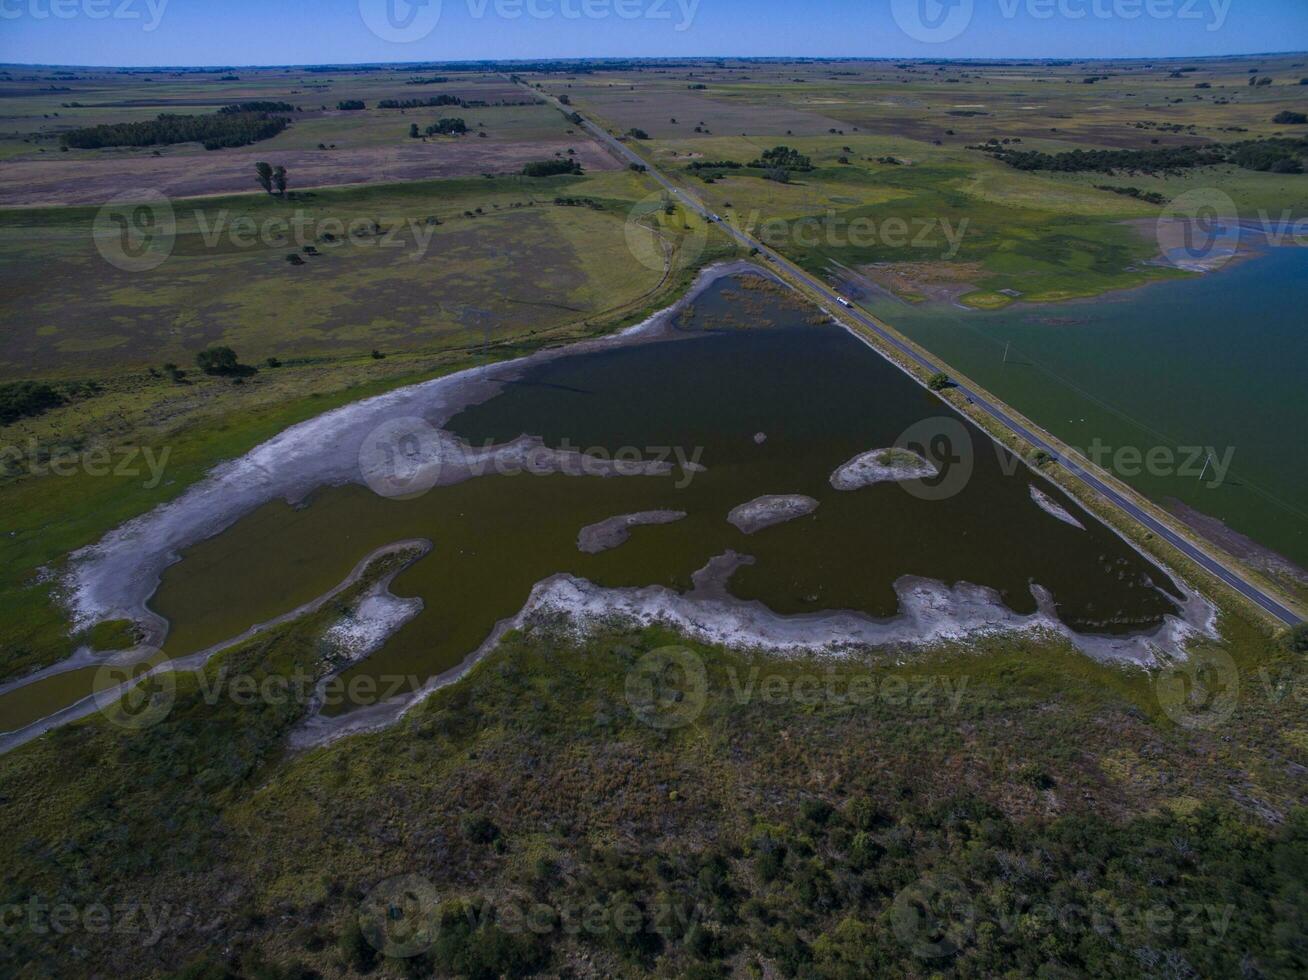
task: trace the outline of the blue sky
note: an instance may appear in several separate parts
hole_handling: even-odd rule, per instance
[[[1308,49],[1308,0],[789,0],[420,0],[412,7],[407,0],[0,0],[0,61],[84,65],[228,65],[594,56],[729,55],[940,57],[1163,57]]]

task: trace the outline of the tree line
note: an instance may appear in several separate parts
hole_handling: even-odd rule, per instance
[[[531,162],[524,165],[522,172],[526,177],[542,177],[558,175],[581,175],[583,171],[579,163],[573,159],[557,159]]]
[[[295,112],[298,108],[289,103],[280,101],[249,101],[227,105],[217,110],[221,114]]]
[[[273,137],[286,129],[290,121],[286,117],[262,112],[220,112],[206,116],[162,114],[153,120],[99,125],[70,131],[60,138],[65,146],[81,149],[93,149],[102,147],[168,145],[198,141],[208,150],[243,146]]]
[[[419,98],[403,99],[383,99],[378,104],[378,108],[385,109],[404,109],[454,105],[463,106],[463,100],[455,96],[446,94],[436,96],[424,99]]]
[[[1144,149],[1090,150],[1074,150],[1053,154],[1031,150],[1016,150],[992,140],[977,147],[1019,170],[1065,172],[1113,172],[1123,170],[1151,172],[1181,170],[1228,163],[1250,170],[1281,173],[1303,173],[1301,158],[1308,153],[1308,138],[1276,139]]]

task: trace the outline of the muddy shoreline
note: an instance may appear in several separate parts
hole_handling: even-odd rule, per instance
[[[1146,668],[1156,666],[1160,658],[1185,659],[1185,644],[1196,636],[1215,636],[1215,610],[1206,600],[1187,589],[1178,615],[1168,615],[1155,631],[1122,637],[1076,633],[1058,620],[1052,595],[1037,585],[1030,586],[1038,611],[1027,616],[1010,611],[994,590],[964,582],[952,586],[915,576],[903,576],[894,583],[900,612],[884,620],[847,609],[782,616],[755,600],[741,600],[731,595],[727,585],[738,568],[753,563],[753,557],[729,551],[715,557],[692,576],[693,588],[683,594],[662,586],[610,589],[562,572],[538,582],[520,611],[495,625],[483,643],[459,664],[429,679],[419,690],[335,716],[311,713],[290,733],[290,748],[300,751],[326,745],[344,737],[388,729],[437,690],[460,680],[495,649],[506,632],[561,624],[577,637],[603,623],[620,622],[639,627],[657,625],[672,629],[700,643],[785,656],[844,656],[875,649],[895,656],[981,636],[1005,634],[1041,635],[1066,642],[1096,661]]]
[[[345,579],[323,594],[282,615],[251,627],[238,635],[185,657],[163,661],[140,677],[111,688],[100,690],[30,724],[8,732],[0,732],[0,755],[60,726],[88,717],[119,698],[144,677],[169,672],[193,672],[202,670],[213,657],[269,630],[321,610],[338,596],[360,582],[377,560],[410,552],[410,557],[382,576],[368,594],[383,594],[413,612],[412,601],[389,594],[389,586],[397,574],[432,551],[432,543],[425,539],[408,539],[382,546],[363,558]],[[102,656],[73,668],[106,664],[131,665],[158,655],[157,647],[142,644],[128,650]],[[12,686],[21,687],[33,682],[33,674]],[[63,671],[43,672],[49,676]]]
[[[505,465],[523,466],[532,452],[543,466],[583,466],[578,454],[547,450],[534,439],[476,451],[441,428],[462,409],[487,401],[533,366],[561,357],[622,346],[694,338],[672,327],[675,316],[718,279],[743,273],[771,275],[750,262],[738,261],[706,267],[681,299],[641,323],[608,337],[538,351],[513,361],[475,367],[343,406],[291,427],[238,458],[221,463],[179,497],[121,525],[94,544],[72,552],[60,581],[60,593],[77,632],[104,620],[127,619],[139,625],[149,645],[162,646],[169,629],[166,621],[147,607],[166,569],[179,560],[184,549],[221,533],[257,507],[280,498],[297,505],[318,487],[371,482],[360,463],[370,451],[367,440],[384,426],[399,426],[391,438],[415,432],[437,455],[433,485],[450,485]],[[424,483],[433,474],[417,472],[410,477]]]

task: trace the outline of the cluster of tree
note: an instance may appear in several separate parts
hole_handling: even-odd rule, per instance
[[[596,210],[603,210],[603,205],[595,199],[583,197],[554,197],[553,202],[556,206],[577,207],[586,207]]]
[[[99,125],[70,131],[62,136],[62,145],[82,149],[121,146],[170,145],[189,142],[199,142],[208,150],[243,146],[273,137],[283,131],[290,123],[286,117],[259,112],[239,113],[220,113],[205,116],[162,114],[154,120]]]
[[[1163,205],[1168,202],[1168,198],[1160,193],[1151,191],[1146,191],[1133,186],[1120,186],[1095,184],[1095,188],[1101,190],[1135,198],[1152,204]]]
[[[366,109],[366,105],[364,101],[351,99],[352,100],[343,100],[338,102],[337,109],[345,111],[354,111]]]
[[[52,408],[62,405],[65,401],[64,396],[52,386],[46,383],[27,381],[20,381],[0,384],[0,425],[8,425],[20,419],[37,416]]]
[[[780,168],[789,171],[809,171],[813,169],[810,158],[787,146],[780,145],[764,151],[758,159],[752,162],[750,166],[767,169],[772,168]]]
[[[236,352],[228,346],[218,346],[199,352],[196,356],[196,364],[207,375],[243,378],[257,373],[257,368],[239,363]]]
[[[378,108],[385,109],[405,109],[457,105],[462,106],[464,101],[459,98],[448,94],[443,94],[425,99],[383,99],[378,104]]]
[[[1308,139],[1295,140],[1269,140],[1244,142],[1230,147],[1229,161],[1238,166],[1250,170],[1283,174],[1300,174],[1305,172],[1301,158],[1308,150]]]
[[[574,159],[555,159],[551,160],[529,162],[523,166],[522,174],[529,177],[543,177],[559,175],[581,175],[583,171],[579,163]]]
[[[1006,148],[993,139],[978,147],[1017,169],[1030,171],[1081,172],[1113,172],[1123,170],[1151,172],[1181,170],[1230,162],[1245,169],[1283,173],[1302,173],[1300,158],[1308,152],[1308,137],[1296,140],[1274,139],[1226,144],[1213,144],[1155,148],[1144,150],[1075,150],[1056,154]]]
[[[410,79],[404,84],[411,85],[424,85],[444,83],[448,81],[448,76],[430,76],[432,77]]]
[[[217,110],[222,114],[292,112],[297,111],[296,107],[289,103],[281,101],[249,101],[227,105]]]
[[[261,187],[269,194],[275,193],[282,196],[286,193],[288,178],[286,167],[279,165],[273,166],[265,162],[257,162],[255,166],[257,179]]]
[[[435,123],[427,126],[425,130],[427,135],[444,135],[463,134],[469,130],[463,118],[453,117],[451,118],[442,118]]]
[[[645,140],[649,139],[649,134],[644,130],[638,127],[629,128],[627,135],[635,139]]]
[[[1297,125],[1308,124],[1308,114],[1285,110],[1274,116],[1272,122],[1276,124],[1287,125]]]
[[[708,160],[695,160],[688,164],[687,169],[694,171],[708,169],[716,170],[725,169],[739,169],[744,165],[738,162],[729,160],[720,160],[716,161]]]

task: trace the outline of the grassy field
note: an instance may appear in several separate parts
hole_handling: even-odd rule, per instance
[[[269,69],[244,69],[235,81],[224,80],[225,73],[165,72],[156,75],[122,71],[29,69],[0,72],[0,205],[100,203],[120,192],[149,187],[176,197],[244,191],[254,186],[254,162],[266,159],[288,168],[292,187],[302,188],[518,172],[524,163],[573,149],[590,169],[613,169],[617,164],[557,113],[499,73],[461,72],[451,76],[411,72],[315,72]],[[292,105],[290,126],[277,135],[247,146],[210,151],[195,142],[170,145],[84,149],[64,147],[61,138],[72,130],[99,125],[149,121],[163,113],[209,116],[226,106],[252,100]],[[410,125],[424,128],[444,117],[464,119],[466,135],[410,138]],[[380,109],[381,100],[429,100],[438,97],[461,100],[461,104],[402,109]],[[363,102],[364,109],[340,109],[345,101]],[[417,79],[448,78],[437,84],[409,84]]]
[[[373,188],[294,192],[286,199],[254,194],[179,203],[173,208],[176,237],[156,243],[162,262],[153,270],[121,269],[100,254],[93,228],[105,250],[118,247],[113,235],[97,227],[92,209],[0,211],[0,260],[9,271],[8,290],[17,314],[0,350],[0,369],[8,376],[63,374],[75,376],[97,369],[189,361],[200,348],[225,342],[256,362],[268,356],[307,355],[475,343],[511,331],[528,310],[540,331],[619,306],[654,288],[663,270],[609,259],[625,249],[625,221],[631,204],[649,191],[628,171],[588,177],[510,178],[414,183]],[[561,207],[553,202],[557,196],[594,200],[596,207]],[[296,252],[304,265],[287,262]]]

